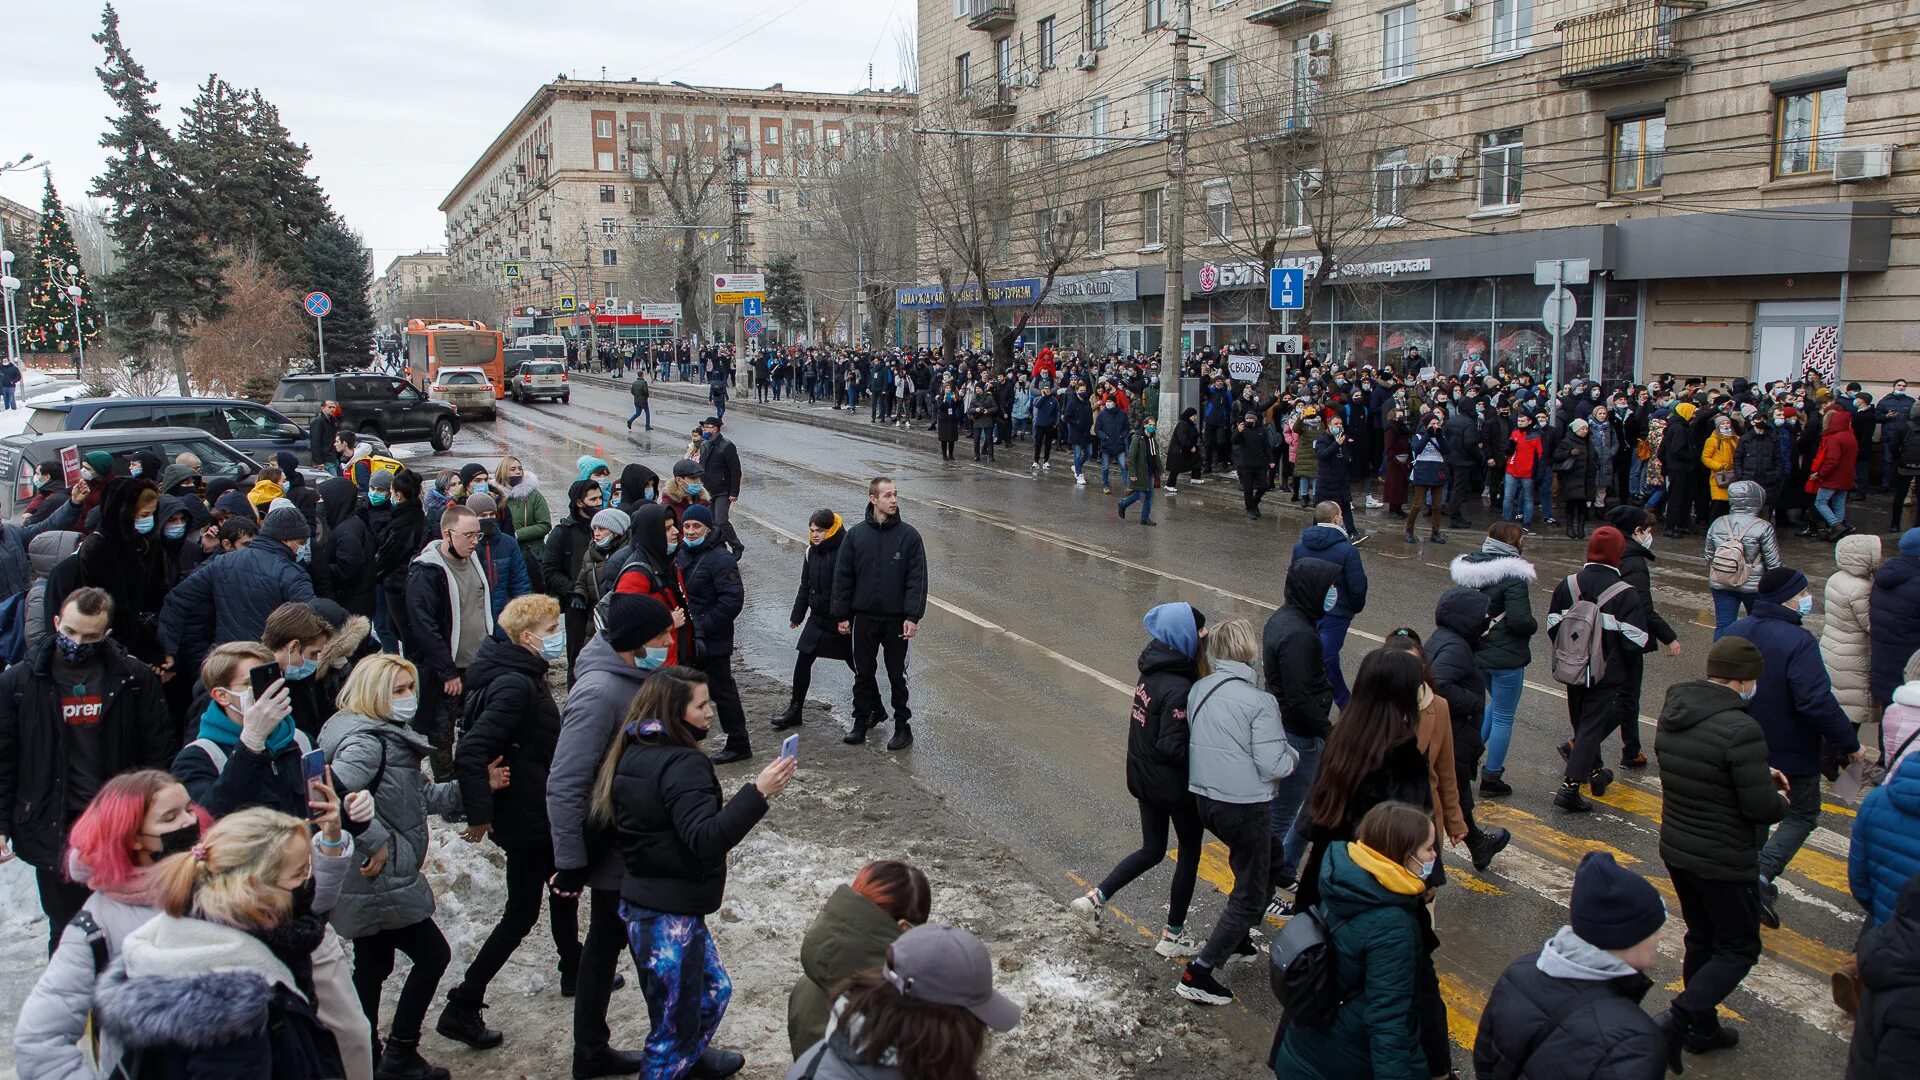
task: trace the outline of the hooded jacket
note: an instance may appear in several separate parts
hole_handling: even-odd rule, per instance
[[[1920,649],[1920,558],[1902,554],[1887,559],[1874,575],[1870,603],[1870,615],[1873,632],[1871,654],[1871,693],[1875,701],[1884,704],[1891,702],[1895,690],[1906,681],[1903,672],[1909,658]]]
[[[63,598],[78,586],[94,586],[106,590],[113,599],[111,632],[133,657],[156,664],[167,654],[156,637],[154,619],[165,603],[170,579],[167,554],[162,544],[161,519],[156,511],[153,531],[142,536],[133,527],[141,496],[157,490],[152,480],[122,479],[108,482],[99,529],[82,543],[68,569],[77,572],[70,581],[58,571],[49,578],[49,591]]]
[[[1751,571],[1746,583],[1735,591],[1751,595],[1757,593],[1759,581],[1766,571],[1783,565],[1778,539],[1772,523],[1759,517],[1767,493],[1759,484],[1742,479],[1728,487],[1729,512],[1713,520],[1707,528],[1704,539],[1704,555],[1709,564],[1720,546],[1739,536]]]
[[[1792,777],[1814,776],[1820,769],[1820,745],[1823,738],[1846,754],[1859,748],[1857,737],[1835,698],[1816,638],[1803,627],[1799,611],[1766,601],[1757,601],[1749,615],[1732,623],[1725,634],[1747,638],[1761,651],[1765,666],[1757,691],[1747,709],[1766,735],[1769,765]]]
[[[312,580],[283,542],[260,538],[201,567],[167,593],[158,626],[161,647],[178,661],[197,663],[213,646],[232,641],[259,641],[268,615],[283,603],[312,601],[315,597]]]
[[[1481,551],[1468,553],[1454,559],[1448,568],[1454,584],[1477,589],[1488,597],[1490,616],[1501,616],[1476,646],[1477,658],[1483,670],[1505,670],[1527,667],[1531,661],[1530,640],[1539,627],[1530,605],[1530,589],[1536,577],[1534,565],[1521,557],[1518,550],[1500,541],[1489,538],[1483,542]]]
[[[713,763],[702,750],[667,742],[656,721],[642,721],[641,733],[620,755],[612,791],[618,843],[625,872],[620,891],[626,902],[669,914],[704,916],[718,910],[724,896],[728,854],[766,814],[769,804],[753,782],[744,783],[730,800],[723,798]]]
[[[1267,692],[1277,700],[1283,725],[1288,734],[1298,738],[1323,738],[1331,731],[1332,688],[1325,675],[1323,647],[1316,626],[1326,610],[1326,591],[1335,587],[1341,572],[1337,565],[1314,557],[1294,560],[1286,576],[1283,605],[1267,620],[1262,633],[1262,664]]]
[[[1715,880],[1751,882],[1758,876],[1759,830],[1783,818],[1787,801],[1776,792],[1767,766],[1767,738],[1734,689],[1704,679],[1675,683],[1669,688],[1656,730],[1655,747],[1662,788],[1661,859],[1670,867]]]
[[[1480,741],[1478,737],[1488,695],[1475,650],[1490,616],[1486,594],[1460,585],[1443,592],[1435,608],[1435,626],[1426,643],[1429,671],[1434,690],[1447,700],[1458,753],[1470,750],[1477,760]]]
[[[561,600],[563,610],[567,609],[567,599],[571,594],[585,556],[592,546],[591,514],[581,514],[575,508],[586,493],[597,488],[594,481],[582,479],[571,484],[568,494],[568,513],[554,523],[543,545],[540,565],[544,592]]]
[[[832,599],[839,552],[847,536],[836,514],[833,532],[818,543],[810,545],[804,557],[799,586],[790,616],[790,623],[804,623],[798,643],[799,652],[812,656],[846,660],[851,658],[850,636],[838,633],[837,621],[832,616]]]
[[[1189,755],[1191,690],[1198,675],[1195,657],[1202,646],[1190,605],[1174,603],[1150,609],[1144,622],[1151,637],[1138,658],[1140,678],[1134,690],[1129,719],[1126,772],[1128,792],[1137,800],[1161,806],[1179,806],[1189,802]]]
[[[375,565],[375,545],[371,530],[360,512],[360,496],[351,482],[341,478],[331,478],[320,483],[319,488],[326,525],[325,535],[314,543],[313,568],[319,594],[335,601],[352,614],[370,617],[374,614]]]
[[[1125,454],[1129,436],[1127,414],[1117,404],[1110,408],[1103,407],[1099,410],[1093,427],[1100,455],[1120,458]]]
[[[620,481],[620,497],[616,507],[631,516],[640,507],[657,500],[661,480],[657,473],[646,465],[637,462],[626,465],[622,471]]]
[[[587,821],[592,788],[617,725],[622,723],[647,674],[614,651],[603,635],[595,634],[581,649],[573,664],[574,683],[562,707],[560,730],[546,784],[546,810],[557,869],[589,870],[591,887],[604,890],[619,889],[623,873],[621,859],[605,830]]]
[[[877,519],[870,502],[863,521],[849,530],[839,553],[833,585],[832,617],[838,622],[862,615],[919,622],[924,619],[928,592],[928,569],[924,545],[918,530],[904,522],[898,512],[884,521]]]
[[[80,508],[71,502],[64,502],[37,524],[27,525],[0,523],[0,597],[11,596],[27,591],[35,576],[30,553],[33,539],[45,532],[78,531]]]
[[[368,790],[375,800],[375,817],[358,839],[359,848],[370,856],[387,847],[388,857],[379,874],[370,879],[357,873],[349,875],[339,902],[328,918],[341,937],[352,938],[407,927],[431,916],[435,909],[434,893],[422,870],[430,840],[427,815],[453,816],[462,808],[458,782],[432,783],[421,765],[433,748],[426,738],[406,725],[342,710],[327,721],[321,731],[317,747],[324,751],[339,792]]]
[[[1339,567],[1337,602],[1326,615],[1350,619],[1364,611],[1367,599],[1368,581],[1359,550],[1354,546],[1343,528],[1335,524],[1320,523],[1305,529],[1294,546],[1292,556],[1294,563],[1307,558],[1323,560]]]
[[[1628,582],[1644,599],[1649,639],[1642,647],[1642,652],[1652,652],[1677,640],[1677,634],[1655,607],[1652,590],[1650,563],[1657,560],[1655,553],[1627,533],[1619,568],[1622,579]]]
[[[1540,949],[1515,960],[1497,981],[1482,1016],[1473,1051],[1478,1080],[1660,1080],[1666,1073],[1665,1038],[1640,1004],[1652,986],[1651,980],[1612,954],[1585,941],[1565,926]],[[1583,993],[1591,997],[1565,1014],[1552,1032],[1541,1029],[1567,1001]]]
[[[479,559],[487,582],[491,615],[496,619],[510,600],[532,593],[532,585],[528,564],[513,534],[501,528],[499,522],[489,519],[480,522],[482,532],[474,557]]]
[[[799,956],[803,974],[790,993],[788,1007],[788,1030],[790,1047],[797,1061],[808,1047],[824,1038],[836,988],[852,975],[881,966],[891,945],[903,932],[895,919],[869,899],[844,884],[837,886],[804,935]]]
[[[1741,434],[1734,469],[1737,480],[1748,480],[1758,483],[1769,492],[1778,492],[1786,477],[1777,439],[1771,427],[1756,430],[1750,424],[1746,431]]]
[[[1857,952],[1864,989],[1857,1012],[1846,1080],[1883,1080],[1914,1075],[1920,1068],[1920,876],[1903,885],[1893,917],[1862,936]]]
[[[1627,684],[1636,677],[1634,664],[1651,639],[1647,629],[1647,598],[1631,586],[1608,601],[1601,609],[1601,646],[1606,670],[1595,686],[1615,687]],[[1612,585],[1623,580],[1618,568],[1603,563],[1589,562],[1574,576],[1582,600],[1597,601]],[[1561,621],[1575,603],[1567,579],[1562,579],[1553,590],[1546,626],[1549,638],[1554,636]]]
[[[1869,680],[1871,648],[1870,628],[1870,600],[1873,576],[1881,561],[1882,538],[1869,532],[1845,536],[1836,543],[1834,553],[1837,572],[1828,577],[1824,592],[1824,617],[1819,640],[1821,656],[1831,680],[1832,692],[1851,723],[1856,726],[1871,719]]]
[[[1218,802],[1242,804],[1266,803],[1272,799],[1274,783],[1292,774],[1298,754],[1286,738],[1275,697],[1257,686],[1251,666],[1236,661],[1215,660],[1213,672],[1193,685],[1188,694],[1189,709],[1188,779],[1191,792]]]
[[[403,638],[407,655],[422,669],[422,676],[444,683],[460,675],[460,670],[455,663],[455,654],[462,636],[461,617],[462,606],[455,594],[454,578],[441,540],[427,544],[408,566],[405,595],[408,612]],[[479,579],[482,591],[482,609],[492,611],[488,578],[483,566]],[[478,547],[470,560],[480,556]]]
[[[464,682],[464,722],[454,750],[453,763],[467,823],[493,826],[491,838],[507,851],[551,852],[551,838],[546,807],[547,779],[561,728],[560,711],[546,685],[550,662],[517,644],[495,637],[483,642]],[[489,788],[488,765],[498,756],[511,771],[511,784],[497,792]]]
[[[1910,754],[1900,759],[1882,785],[1872,790],[1861,805],[1853,827],[1849,848],[1848,871],[1850,892],[1866,913],[1868,928],[1892,920],[1903,888],[1920,873],[1920,755]]]
[[[640,506],[631,520],[627,546],[617,553],[621,561],[615,575],[613,592],[643,595],[656,599],[671,612],[676,609],[687,610],[687,603],[678,565],[673,554],[667,550],[666,527],[671,512],[661,504]],[[669,646],[668,665],[692,662],[695,633],[690,622],[676,629]]]
[[[526,470],[519,485],[507,486],[503,478],[499,480],[515,530],[514,534],[530,572],[537,573],[544,541],[552,528],[551,511],[544,492],[540,489],[538,479],[531,470]]]
[[[1808,483],[1808,489],[1850,491],[1855,487],[1856,466],[1859,453],[1859,443],[1843,412],[1828,423],[1821,433],[1818,452],[1812,465],[1812,476]]]

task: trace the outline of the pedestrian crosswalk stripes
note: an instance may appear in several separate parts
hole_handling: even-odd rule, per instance
[[[1837,858],[1821,851],[1803,847],[1788,865],[1789,870],[1845,895],[1849,892],[1846,864],[1843,857]],[[1617,783],[1610,787],[1606,795],[1592,797],[1594,801],[1645,819],[1656,827],[1661,823],[1662,798],[1624,783]]]

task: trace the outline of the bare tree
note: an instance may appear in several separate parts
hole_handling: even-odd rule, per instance
[[[185,350],[188,371],[196,392],[239,397],[249,388],[286,372],[290,359],[308,355],[307,329],[299,307],[299,292],[283,284],[279,269],[261,259],[256,253],[230,255],[223,274],[223,288],[229,307],[224,315],[196,327]]]
[[[631,154],[644,160],[645,187],[659,194],[655,224],[668,227],[659,231],[674,298],[683,310],[683,325],[689,334],[702,333],[701,306],[715,248],[708,236],[725,233],[731,212],[729,170],[744,170],[749,166],[745,148],[734,147],[726,128],[728,116],[715,115],[710,138],[702,139],[692,115],[680,122],[676,138],[667,137],[673,130],[664,128]]]

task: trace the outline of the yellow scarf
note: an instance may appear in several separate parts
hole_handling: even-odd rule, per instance
[[[1400,895],[1418,895],[1427,888],[1426,884],[1403,866],[1390,860],[1361,842],[1353,841],[1347,844],[1348,855],[1356,865],[1370,874],[1388,891]]]
[[[836,513],[833,516],[833,521],[831,527],[822,535],[822,542],[830,538],[835,535],[841,530],[843,523],[841,516]]]
[[[249,502],[256,506],[264,506],[276,499],[284,496],[285,492],[281,486],[269,480],[260,480],[253,485],[247,497]]]

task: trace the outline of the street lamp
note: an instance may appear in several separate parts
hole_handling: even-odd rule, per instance
[[[79,268],[73,264],[69,264],[64,268],[65,274],[54,273],[54,282],[68,297],[73,308],[77,351],[75,372],[76,378],[84,381],[84,325],[80,312],[80,304],[84,291],[78,282]]]

